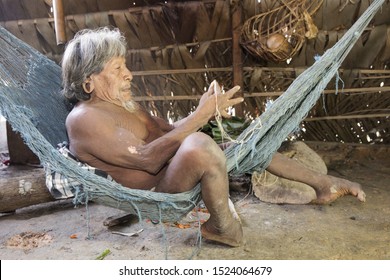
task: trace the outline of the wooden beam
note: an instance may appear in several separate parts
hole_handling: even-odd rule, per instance
[[[178,69],[152,70],[138,71],[132,71],[133,76],[144,76],[159,75],[182,74],[196,73],[215,72],[232,72],[234,67],[216,67],[214,68],[200,68]],[[385,76],[360,77],[360,79],[383,79],[390,78],[390,70],[377,70],[357,69],[359,72],[359,74],[381,74]],[[294,72],[299,71],[301,72],[308,68],[301,67],[293,68],[269,67],[260,67],[263,71],[276,72]],[[254,70],[259,67],[243,67],[243,72],[249,72]],[[339,69],[341,74],[346,69]],[[136,50],[130,52],[135,52]]]
[[[222,67],[218,68],[202,68],[176,69],[158,70],[138,71],[133,71],[131,72],[133,76],[154,76],[161,75],[182,74],[198,73],[213,72],[230,72],[232,71],[232,67]]]
[[[352,88],[338,89],[337,93],[340,94],[350,93],[355,94],[371,93],[386,92],[390,92],[390,87],[368,87],[366,88]],[[268,91],[264,92],[254,92],[248,93],[244,95],[245,98],[254,97],[263,97],[278,96],[282,95],[285,91]],[[323,94],[336,94],[336,90],[334,89],[328,89],[324,90]]]
[[[57,45],[61,45],[66,43],[67,41],[65,27],[65,20],[64,13],[63,4],[62,0],[53,0],[53,7],[54,21]]]
[[[244,86],[243,81],[243,71],[242,50],[240,44],[240,40],[242,25],[242,1],[231,1],[232,19],[232,51],[233,73],[233,85],[235,86],[237,85],[241,87],[241,90],[235,95],[238,97],[243,95],[242,90]],[[243,117],[244,113],[243,107],[242,103],[235,106],[235,115],[239,117]]]
[[[156,46],[142,49],[143,50],[157,51],[163,49],[172,49],[176,48],[180,46],[193,47],[197,46],[202,43],[204,43],[207,41],[203,41],[201,42],[195,42],[179,44],[174,44],[162,46]],[[214,43],[227,42],[232,40],[231,36],[226,38],[223,38],[210,40],[206,42]],[[139,52],[141,49],[130,49],[128,50],[127,51],[127,55]]]
[[[307,118],[302,121],[306,122],[316,121],[331,120],[339,120],[354,119],[358,119],[377,118],[388,118],[390,117],[390,113],[385,113],[381,114],[369,114],[351,115],[347,115],[333,116],[313,117]]]
[[[358,94],[371,93],[384,92],[388,92],[390,91],[390,87],[368,87],[366,88],[356,88],[342,89],[338,89],[337,93],[341,95],[344,94]],[[244,95],[245,98],[256,97],[269,97],[273,96],[276,97],[281,95],[285,92],[283,91],[275,91],[271,92],[258,92],[248,93]],[[331,89],[329,90],[325,90],[324,89],[323,94],[336,94],[336,90],[335,89]]]
[[[138,102],[147,101],[164,101],[191,100],[199,100],[201,97],[201,95],[183,95],[179,96],[133,96],[133,100]]]
[[[185,100],[196,100],[201,98],[201,95],[181,95],[173,96],[169,95],[167,96],[135,96],[133,97],[135,101],[164,101]],[[376,93],[380,91],[385,92],[390,92],[390,87],[370,87],[366,88],[352,88],[340,90],[339,89],[338,94],[355,94]],[[244,93],[244,98],[267,97],[277,97],[283,94],[283,91],[279,91],[275,92],[262,92]],[[337,90],[326,90],[322,93],[327,94],[335,94]]]

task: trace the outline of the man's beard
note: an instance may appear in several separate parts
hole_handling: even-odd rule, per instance
[[[127,100],[129,101],[122,101],[122,105],[124,109],[125,109],[129,112],[131,113],[135,113],[137,110],[138,112],[139,106],[136,102],[132,100]]]

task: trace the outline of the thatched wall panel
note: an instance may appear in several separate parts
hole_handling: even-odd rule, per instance
[[[387,25],[376,26],[376,27],[370,31],[367,31],[358,41],[348,56],[343,64],[343,68],[370,68],[374,64],[376,59],[386,44],[386,37],[382,36],[386,33]],[[376,65],[377,67],[380,65]]]
[[[86,14],[85,17],[85,26],[90,29],[93,29],[98,28],[102,26],[108,26],[110,25],[108,13],[104,12],[99,12],[101,13]]]
[[[109,25],[117,26],[126,36],[130,50],[128,54],[128,67],[135,72],[133,93],[153,114],[174,119],[184,117],[195,108],[199,97],[212,80],[216,79],[226,88],[232,87],[232,51],[231,8],[229,0],[205,1],[174,1],[167,4],[162,1],[149,0],[149,7],[143,1],[97,0],[84,0],[80,1],[66,0],[64,4],[66,19],[66,33],[69,40],[78,30]],[[389,95],[390,75],[380,70],[390,63],[390,1],[386,1],[382,9],[375,17],[373,23],[359,40],[343,64],[340,71],[339,94],[326,93],[308,115],[318,120],[304,123],[306,131],[301,133],[305,140],[318,140],[356,142],[373,140],[372,131],[380,133],[383,141],[389,142],[389,118],[382,117],[390,113]],[[273,63],[253,57],[244,52],[243,90],[245,95],[244,112],[253,117],[262,113],[268,101],[276,99],[279,93],[283,92],[306,67],[313,64],[316,55],[321,55],[336,43],[369,4],[370,0],[353,1],[325,0],[323,4],[313,17],[319,32],[315,39],[306,40],[302,48],[290,63]],[[50,15],[50,0],[0,0],[0,23],[18,37],[59,63],[64,46],[56,46],[53,19]],[[267,11],[280,5],[281,1],[263,0],[259,3],[252,0],[243,0],[243,21],[253,15]],[[335,79],[329,83],[327,88],[330,92],[336,88]],[[383,86],[384,91],[369,89]],[[353,115],[351,119],[333,119],[337,117],[349,117]],[[12,8],[11,12],[4,13],[4,8]],[[378,72],[360,71],[371,68]],[[314,5],[317,1],[307,1]]]
[[[164,70],[173,69],[171,70],[186,69],[202,69],[218,67],[225,67],[231,65],[231,50],[229,46],[226,42],[221,42],[212,44],[209,42],[204,42],[193,46],[179,45],[173,45],[168,48],[158,49],[147,49],[133,50],[129,51],[128,60],[127,58],[128,65],[132,71],[141,71]],[[221,56],[221,52],[226,55]]]
[[[365,119],[357,119],[353,121],[343,120],[332,120],[313,122],[304,122],[306,132],[301,132],[300,138],[309,141],[350,142],[369,144],[377,143],[380,144],[385,144],[390,142],[390,121],[387,119],[377,118]],[[380,125],[378,127],[378,121]]]
[[[112,10],[120,10],[127,9],[134,6],[132,2],[136,2],[140,5],[144,1],[136,0],[72,0],[63,0],[64,14],[67,15],[83,14],[99,12],[104,12]],[[47,1],[51,2],[51,0],[40,0],[43,1]],[[26,1],[32,1],[30,0],[23,0]],[[35,3],[38,0],[34,0]],[[24,1],[20,0],[18,1]]]
[[[66,33],[69,39],[80,29],[111,25],[118,26],[128,39],[128,44],[131,49],[150,48],[162,48],[168,45],[190,43],[197,41],[201,43],[208,40],[223,39],[231,36],[230,11],[229,1],[218,1],[214,4],[200,2],[180,3],[168,6],[145,7],[131,12],[127,11],[119,11],[92,13],[81,15],[67,15],[67,28]],[[388,61],[390,54],[390,38],[382,35],[390,33],[388,25],[376,26],[359,40],[342,66],[344,68],[368,68],[374,63],[374,67],[381,67]],[[316,39],[307,40],[298,54],[294,57],[288,66],[295,67],[300,67],[313,64],[315,55],[321,55],[327,49],[334,45],[344,34],[347,26],[343,24],[334,30],[326,28],[320,31]],[[61,49],[56,48],[56,41],[49,42],[50,48],[41,46],[41,44],[47,45],[48,41],[41,43],[34,30],[22,31],[31,25],[35,26],[37,21],[22,21],[17,23],[13,22],[0,23],[18,37],[27,42],[43,53],[48,49],[53,51],[52,57],[57,57],[55,61],[60,62]],[[244,52],[247,62],[253,64],[265,64],[269,66],[287,66],[287,63],[271,63],[252,57]],[[39,33],[45,38],[54,37],[54,28],[45,30],[46,34]],[[333,2],[325,1],[321,11],[329,8]],[[348,5],[342,10],[354,8],[357,14],[357,5]],[[185,20],[189,15],[194,16],[193,21]],[[385,5],[384,10],[387,10],[389,5]],[[350,19],[350,17],[343,17],[343,20]],[[267,1],[262,1],[266,7]],[[358,60],[354,59],[356,57],[363,58]],[[274,5],[267,4],[272,8]]]
[[[63,49],[63,47],[52,43],[56,41],[55,33],[54,35],[53,28],[53,24],[44,19],[40,19],[36,21],[36,26],[35,26],[37,31],[39,40],[42,50],[42,52],[49,54],[55,54],[62,53]]]
[[[191,3],[189,3],[185,5],[180,5],[175,6],[173,5],[169,5],[163,6],[164,17],[166,18],[169,23],[169,28],[167,28],[168,33],[174,34],[174,40],[178,43],[184,43],[192,41],[196,28],[196,24],[187,19],[194,19],[198,18],[198,4],[194,5]]]
[[[196,29],[194,39],[201,41],[203,41],[231,37],[231,32],[230,5],[229,1],[221,1],[219,0],[215,2],[215,5],[209,5],[199,2],[197,8],[197,16],[193,19],[196,23]]]
[[[22,19],[26,19],[43,18],[47,17],[50,10],[50,6],[46,4],[43,0],[38,1],[24,0],[0,0],[0,21],[5,21]]]
[[[232,31],[231,27],[230,10],[230,1],[217,1],[214,9],[214,13],[212,17],[211,25],[215,31],[213,39],[217,39],[224,38],[230,36]]]
[[[35,24],[20,24],[16,21],[12,21],[10,22],[6,22],[4,27],[17,37],[33,47],[39,51],[43,52],[40,41],[37,35],[37,32]]]
[[[164,117],[169,116],[174,120],[179,119],[188,115],[196,105],[198,101],[197,99],[181,100],[170,100],[170,97],[176,95],[183,97],[187,94],[190,98],[195,94],[199,95],[204,92],[203,85],[206,86],[201,74],[194,74],[192,75],[182,74],[181,75],[155,76],[133,77],[135,86],[133,91],[138,92],[143,92],[142,96],[149,96],[152,100],[148,102],[144,102],[145,107],[156,115]],[[161,97],[155,101],[156,97]]]
[[[85,16],[80,14],[81,15],[73,15],[66,18],[66,24],[67,24],[66,28],[66,32],[68,40],[74,36],[78,31],[86,28],[85,21]]]
[[[127,35],[127,40],[129,48],[133,48],[137,49],[142,47],[144,43],[140,41],[140,34],[139,36],[140,31],[139,28],[134,28],[137,27],[138,20],[137,16],[132,14],[128,12],[125,12],[124,15],[128,23],[128,26],[124,25],[122,26],[121,31],[126,33],[124,34]],[[118,13],[114,13],[115,16]]]
[[[154,21],[154,18],[150,15],[153,13],[155,18],[159,14],[154,12],[154,10],[144,9],[143,9],[142,13],[142,17],[140,18],[139,25],[138,26],[140,30],[139,34],[140,38],[140,41],[144,43],[145,47],[152,46],[156,46],[160,45],[161,42],[162,44],[162,38],[160,38],[159,33],[155,30],[160,27],[157,25],[162,23],[161,18],[160,21]]]
[[[386,44],[381,54],[379,61],[382,63],[387,62],[385,61],[390,61],[390,25],[388,25],[387,28],[386,35],[385,35],[387,39]]]
[[[204,5],[199,5],[197,9],[197,15],[198,15],[195,19],[196,27],[195,38],[200,41],[204,41],[211,40],[214,38],[212,32],[210,32],[211,22],[208,12],[207,7]]]
[[[29,19],[46,18],[51,11],[52,0],[0,0],[0,21],[6,21],[24,19]],[[121,10],[136,6],[144,5],[146,3],[142,0],[71,0],[64,0],[63,3],[65,15],[80,14],[113,10]]]

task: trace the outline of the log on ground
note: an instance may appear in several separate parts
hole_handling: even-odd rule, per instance
[[[0,169],[0,213],[11,212],[21,208],[47,202],[54,201],[54,199],[46,187],[45,180],[45,173],[43,168],[32,167],[21,165],[13,165],[15,166],[10,166]]]

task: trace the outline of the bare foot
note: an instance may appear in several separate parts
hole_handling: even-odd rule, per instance
[[[328,176],[329,180],[328,182],[323,182],[326,184],[322,190],[316,190],[317,195],[317,199],[314,200],[310,203],[319,204],[326,204],[330,203],[340,197],[346,195],[352,195],[358,198],[359,201],[365,202],[365,198],[366,196],[360,184],[343,179],[331,176]]]
[[[242,243],[243,235],[241,223],[236,219],[232,218],[230,223],[223,226],[223,228],[219,228],[212,224],[209,220],[202,224],[201,229],[202,236],[206,239],[214,241],[228,245],[234,247],[239,247]]]

